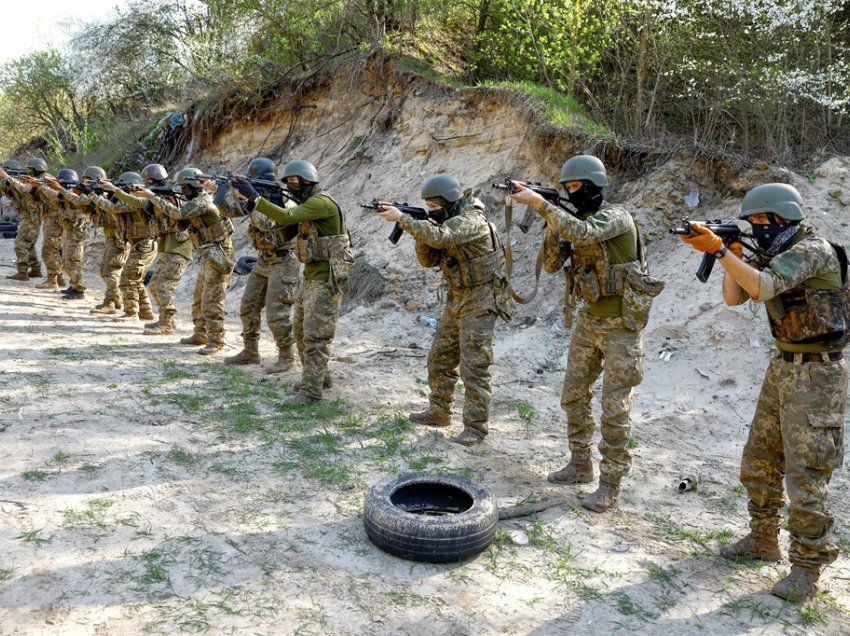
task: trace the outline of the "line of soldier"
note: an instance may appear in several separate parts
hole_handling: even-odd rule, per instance
[[[832,471],[843,464],[847,374],[843,350],[850,338],[850,286],[845,249],[816,236],[805,220],[800,192],[785,184],[765,184],[748,192],[738,217],[750,223],[761,257],[744,259],[742,243],[727,245],[702,224],[692,223],[693,235],[680,237],[693,248],[716,257],[724,269],[723,298],[730,306],[752,300],[765,303],[777,348],[766,375],[742,459],[741,479],[749,495],[750,534],[719,552],[726,559],[781,561],[778,533],[787,488],[791,572],[770,590],[781,598],[800,602],[815,594],[822,567],[837,559],[832,513],[826,505]],[[643,333],[654,298],[664,285],[649,275],[641,239],[631,213],[604,200],[604,190],[609,184],[606,170],[599,158],[581,154],[564,162],[559,181],[574,212],[553,203],[521,183],[512,181],[510,199],[535,209],[547,223],[541,250],[543,267],[551,273],[563,270],[566,276],[566,312],[569,324],[578,299],[583,300],[571,338],[561,400],[567,419],[570,458],[566,466],[547,475],[550,482],[563,485],[593,483],[592,441],[595,425],[590,405],[594,383],[603,374],[599,481],[597,490],[580,501],[583,508],[602,513],[617,506],[622,481],[631,469],[631,392],[643,379]],[[353,263],[344,216],[335,201],[321,190],[315,166],[301,160],[286,164],[283,175],[290,202],[262,197],[248,179],[234,178],[230,188],[219,188],[193,167],[178,172],[175,182],[185,200],[180,206],[146,189],[114,195],[131,210],[150,204],[176,222],[189,220],[204,263],[193,303],[194,334],[187,341],[217,351],[222,344],[223,315],[219,310],[232,263],[227,217],[247,213],[252,219],[251,237],[261,255],[242,300],[244,350],[227,360],[233,363],[258,363],[259,310],[264,304],[278,326],[279,369],[291,368],[291,341],[285,337],[290,298],[295,294],[294,336],[303,366],[302,380],[295,404],[315,404],[328,384],[327,365],[341,299],[341,291]],[[448,174],[429,177],[420,189],[430,217],[418,220],[387,202],[378,203],[379,215],[414,237],[417,258],[423,266],[440,268],[447,297],[428,355],[429,407],[408,417],[412,422],[434,427],[450,427],[456,381],[464,381],[463,431],[450,440],[467,447],[481,443],[488,433],[495,319],[510,320],[516,311],[503,246],[480,201]],[[274,179],[274,166],[269,160],[255,160],[265,179]],[[291,260],[293,248],[305,271],[296,292],[297,264]],[[173,330],[173,314],[160,314],[160,327]],[[217,315],[204,306],[213,298]],[[8,190],[15,180],[7,178],[2,187]],[[22,250],[18,263],[29,266]],[[110,209],[98,200],[97,209]]]
[[[354,261],[341,207],[320,187],[317,169],[307,161],[295,160],[284,165],[282,195],[260,203],[238,194],[250,178],[278,182],[274,162],[261,157],[250,162],[246,176],[224,184],[190,166],[179,171],[169,184],[167,171],[159,163],[146,166],[141,173],[124,172],[113,183],[101,167],[88,166],[79,180],[75,171],[65,168],[52,177],[43,158],[31,158],[23,169],[17,161],[7,161],[0,171],[0,193],[10,198],[22,217],[15,243],[17,273],[6,278],[24,280],[42,275],[34,247],[43,221],[46,232],[41,253],[48,270],[40,289],[59,290],[61,271],[67,271],[72,283],[62,294],[68,300],[85,298],[82,276],[83,251],[90,219],[103,229],[105,241],[100,271],[106,287],[104,299],[90,311],[108,315],[125,312],[115,320],[150,320],[143,332],[146,336],[174,334],[176,323],[175,290],[195,251],[200,255],[200,266],[192,301],[193,334],[180,340],[181,345],[203,345],[198,354],[212,355],[224,349],[224,302],[227,284],[236,264],[232,245],[233,217],[250,215],[249,236],[260,257],[249,275],[241,303],[243,350],[223,361],[228,364],[259,364],[260,315],[263,307],[278,348],[278,360],[266,372],[281,373],[295,368],[294,343],[302,365],[302,377],[294,404],[316,404],[331,383],[327,368],[342,297],[342,289]],[[156,267],[149,286],[159,313],[156,321],[144,280],[156,257]],[[59,251],[64,228],[65,246]]]

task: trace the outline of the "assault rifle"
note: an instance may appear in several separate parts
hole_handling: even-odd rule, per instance
[[[718,219],[713,221],[707,220],[701,224],[721,238],[726,247],[734,243],[740,243],[756,256],[762,256],[761,250],[747,243],[742,239],[753,239],[752,235],[744,233],[734,221],[725,221]],[[697,279],[704,283],[709,279],[716,260],[715,256],[705,252],[696,274]],[[697,234],[692,228],[688,217],[683,217],[682,226],[677,228],[670,228],[668,233],[686,236],[696,236]]]
[[[394,202],[389,205],[398,208],[402,213],[407,214],[418,220],[431,220],[430,214],[423,208],[410,206],[406,203],[400,203]],[[394,245],[397,244],[403,234],[403,230],[396,221],[388,238]],[[381,203],[378,199],[374,199],[369,203],[363,203],[359,205],[365,209],[377,210],[381,208]]]
[[[274,202],[276,198],[280,200],[286,199],[293,200],[292,196],[280,181],[256,178],[234,173],[228,173],[223,175],[201,175],[201,178],[206,178],[215,180],[219,187],[224,186],[235,186],[236,182],[241,180],[245,180],[249,182],[261,196]]]
[[[506,175],[502,182],[495,182],[491,184],[492,188],[504,190],[510,193],[517,192],[513,182],[518,183],[541,196],[547,201],[573,214],[572,210],[566,207],[568,200],[560,196],[559,191],[555,188],[543,186],[541,182],[536,182],[514,179]],[[537,216],[533,209],[529,208],[524,217],[518,226],[523,233],[528,233],[534,221]]]
[[[172,184],[167,182],[161,182],[163,183],[152,184],[144,186],[147,189],[159,196],[165,196],[183,199],[183,193]]]

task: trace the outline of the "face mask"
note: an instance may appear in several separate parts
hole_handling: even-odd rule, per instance
[[[200,189],[194,187],[189,184],[180,184],[180,191],[186,199],[192,199],[196,197]]]
[[[778,254],[786,249],[796,235],[799,229],[798,225],[758,224],[751,224],[753,236],[759,248],[771,256]]]
[[[581,214],[589,216],[600,208],[604,199],[601,188],[589,182],[585,182],[582,187],[573,192],[567,191],[567,199]]]

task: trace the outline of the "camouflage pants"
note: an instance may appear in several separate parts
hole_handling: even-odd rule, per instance
[[[464,426],[475,429],[482,435],[488,434],[489,407],[491,398],[491,368],[494,358],[492,345],[496,314],[488,311],[459,318],[451,306],[447,305],[443,309],[428,355],[428,377],[430,392],[429,401],[433,409],[450,415],[458,377],[464,382],[464,405],[462,419]]]
[[[41,216],[37,215],[22,215],[18,227],[18,232],[14,244],[14,249],[16,256],[16,266],[19,273],[26,273],[32,269],[40,266],[35,247],[41,229],[42,221]]]
[[[132,243],[128,257],[120,277],[120,287],[125,312],[135,314],[141,311],[151,311],[151,306],[149,296],[144,284],[145,275],[156,255],[154,239],[141,239]]]
[[[207,336],[209,342],[213,344],[224,344],[225,322],[224,318],[225,314],[224,307],[227,284],[230,278],[230,274],[225,274],[216,269],[210,260],[202,255],[200,259],[200,267],[193,296],[192,315],[195,333]],[[235,256],[232,247],[222,247],[231,259]]]
[[[261,332],[261,313],[264,306],[266,311],[266,320],[279,349],[291,347],[294,341],[292,322],[292,305],[295,301],[299,283],[300,263],[292,254],[282,257],[274,255],[268,256],[261,254],[248,277],[243,293],[240,305],[240,316],[243,328],[242,335],[244,340],[258,340]]]
[[[104,302],[111,302],[118,306],[122,305],[119,293],[119,284],[124,266],[128,258],[130,247],[129,243],[115,237],[106,237],[100,268],[100,274],[105,284]]]
[[[150,291],[158,306],[160,323],[170,322],[177,313],[175,301],[177,287],[190,260],[180,254],[168,252],[160,252],[157,259],[155,271],[150,282]]]
[[[333,292],[329,283],[304,278],[301,283],[296,299],[293,330],[303,369],[300,392],[304,395],[315,398],[322,398],[324,380],[327,375],[332,343],[334,338],[343,294]]]
[[[83,292],[86,288],[83,282],[83,266],[85,242],[87,235],[88,219],[83,216],[77,216],[62,222],[64,230],[62,249],[62,269],[68,274],[71,287],[77,291]]]
[[[617,485],[630,470],[631,458],[627,445],[631,435],[630,412],[633,388],[643,380],[643,357],[642,332],[624,329],[622,318],[597,318],[581,310],[572,334],[560,404],[567,414],[569,445],[572,457],[578,460],[590,459],[592,441],[595,425],[591,409],[592,389],[604,367],[602,390],[601,437],[599,448],[602,457],[600,468],[600,481]]]
[[[54,212],[45,216],[43,222],[43,234],[42,241],[41,256],[46,268],[46,273],[48,277],[54,277],[61,273],[62,269],[62,255],[61,250],[63,239],[63,228],[60,220],[58,214]]]
[[[828,486],[834,469],[842,465],[844,454],[843,438],[848,376],[845,361],[794,364],[778,357],[771,360],[764,379],[757,407],[742,456],[741,481],[748,491],[750,522],[752,531],[771,534],[777,531],[781,521],[780,510],[784,504],[783,475],[788,495],[788,528],[791,538],[789,557],[791,563],[809,567],[832,563],[838,557],[838,549],[833,539],[833,514],[827,507]]]

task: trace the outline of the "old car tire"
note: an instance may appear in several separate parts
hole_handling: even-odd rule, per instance
[[[385,551],[405,559],[439,563],[464,561],[477,555],[487,548],[494,538],[498,521],[498,507],[495,499],[486,488],[458,474],[419,472],[407,473],[382,480],[371,488],[366,498],[364,508],[364,522],[366,533],[374,544]]]

